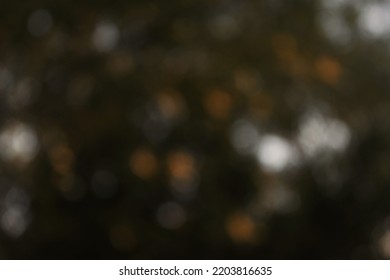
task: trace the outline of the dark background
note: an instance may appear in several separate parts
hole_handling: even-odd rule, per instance
[[[390,257],[390,141],[390,65],[389,61],[390,5],[385,1],[298,0],[288,1],[277,0],[73,1],[6,1],[0,3],[0,257],[6,259],[155,259],[176,258],[339,259],[381,259]]]

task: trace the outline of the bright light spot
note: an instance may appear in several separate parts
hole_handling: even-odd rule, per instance
[[[360,16],[359,21],[360,28],[365,32],[372,36],[379,37],[390,34],[390,3],[384,2],[386,3],[378,3],[368,4],[362,7]]]
[[[293,148],[288,141],[279,136],[275,135],[267,135],[262,137],[258,145],[257,150],[257,156],[258,160],[263,167],[267,170],[273,172],[278,172],[282,171],[289,165],[295,161],[296,157],[296,153]]]
[[[27,27],[31,35],[38,37],[45,35],[50,29],[52,25],[52,18],[50,14],[47,10],[40,9],[33,12],[30,16],[28,20]]]
[[[38,139],[36,134],[32,127],[26,124],[18,122],[16,122],[6,126],[0,133],[0,157],[7,161],[20,161],[24,163],[28,163],[34,158],[37,153],[39,148]]]
[[[107,52],[113,50],[116,46],[119,40],[120,33],[118,27],[114,24],[110,22],[102,22],[97,25],[93,34],[93,42],[97,50],[101,52]]]
[[[157,219],[160,225],[164,227],[165,228],[173,230],[176,229],[180,228],[186,221],[187,220],[187,216],[185,210],[178,204],[174,202],[167,202],[160,206],[157,211]]]
[[[298,141],[300,144],[305,154],[310,157],[314,157],[325,151],[340,152],[344,150],[348,145],[350,141],[350,132],[346,124],[341,121],[336,119],[326,118],[319,114],[313,113],[315,114],[309,114],[302,122],[299,129]]]
[[[241,154],[250,154],[254,152],[257,144],[259,140],[259,135],[256,128],[249,121],[243,120],[239,120],[234,123],[231,129],[231,141],[236,150]]]

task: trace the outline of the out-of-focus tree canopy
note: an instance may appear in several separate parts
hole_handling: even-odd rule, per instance
[[[235,0],[108,1],[7,1],[0,2],[0,257],[36,259],[181,258],[306,258],[390,258],[390,100],[389,96],[390,82],[390,5],[385,1],[321,0]]]

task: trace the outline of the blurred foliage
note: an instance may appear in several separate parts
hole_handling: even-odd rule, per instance
[[[22,3],[7,1],[1,3],[0,18],[0,258],[32,259],[191,258],[267,258],[274,259],[390,258],[390,171],[389,65],[390,5],[385,1],[320,0],[273,0],[70,1],[29,0]]]

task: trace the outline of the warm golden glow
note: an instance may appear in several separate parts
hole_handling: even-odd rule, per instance
[[[226,223],[226,226],[229,236],[236,242],[252,243],[255,239],[255,225],[252,219],[247,215],[239,213],[235,213],[229,217]]]
[[[315,63],[315,68],[318,76],[321,81],[327,84],[332,85],[336,85],[340,79],[343,72],[342,66],[341,65],[336,59],[329,56],[322,56],[316,60]]]
[[[212,118],[220,120],[227,119],[230,115],[233,106],[233,102],[232,97],[230,94],[225,91],[217,89],[212,91],[207,94],[204,100],[204,105],[207,112]]]
[[[153,177],[157,172],[158,168],[158,162],[155,156],[150,150],[146,149],[138,149],[130,156],[129,163],[129,167],[132,173],[138,177],[142,179],[149,179]]]
[[[189,154],[185,152],[179,151],[170,154],[167,159],[168,171],[171,177],[174,179],[187,181],[192,179],[195,174],[195,165],[193,157]]]
[[[176,119],[182,115],[184,111],[184,102],[182,97],[180,93],[179,93],[174,90],[167,90],[160,93],[156,96],[156,101],[159,109],[163,116],[168,119],[172,120]]]

